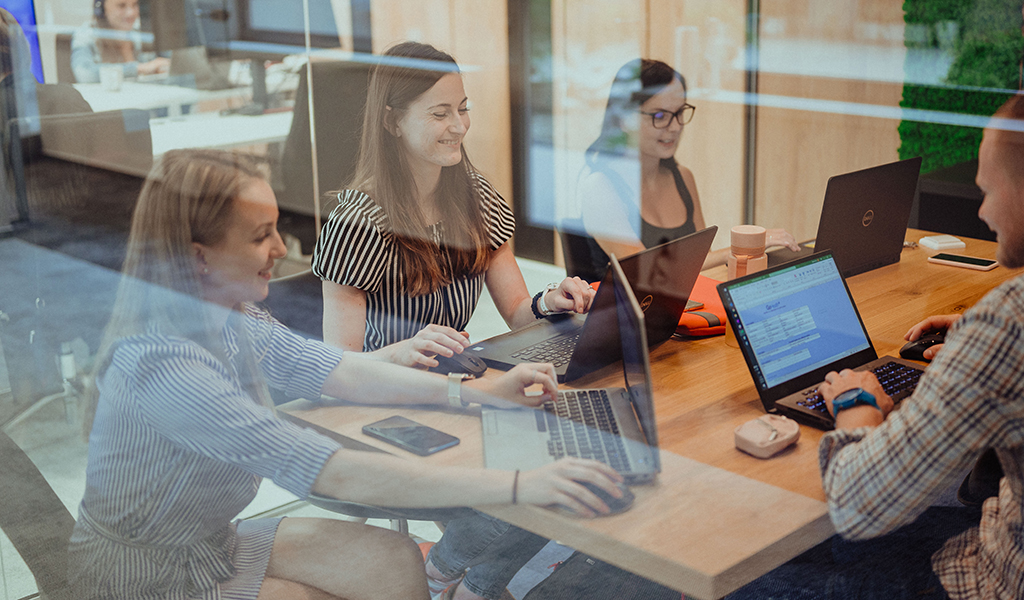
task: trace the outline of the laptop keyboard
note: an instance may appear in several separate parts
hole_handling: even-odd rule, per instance
[[[572,391],[560,391],[558,401],[545,403],[542,410],[536,411],[538,431],[549,431],[548,452],[555,458],[572,457],[593,459],[606,463],[620,472],[626,472],[628,466],[625,452],[613,414],[606,390],[592,390]]]
[[[920,378],[924,371],[895,362],[891,361],[879,366],[872,370],[878,379],[884,391],[897,403],[912,394]],[[817,387],[804,392],[805,399],[797,402],[797,404],[811,410],[817,411],[827,415],[828,411],[824,400]]]
[[[551,338],[513,353],[511,356],[524,362],[544,362],[551,363],[557,368],[568,363],[573,353],[582,330],[572,332]]]

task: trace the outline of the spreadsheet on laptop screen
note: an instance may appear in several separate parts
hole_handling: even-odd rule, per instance
[[[731,287],[730,294],[742,325],[741,335],[752,350],[756,360],[756,368],[762,387],[772,387],[867,348],[870,344],[853,303],[832,257],[827,256],[798,264]]]

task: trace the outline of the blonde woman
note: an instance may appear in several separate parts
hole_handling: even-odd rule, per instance
[[[276,227],[278,213],[272,189],[249,161],[218,151],[174,151],[167,153],[145,182],[134,214],[121,287],[97,362],[96,392],[86,414],[90,432],[86,491],[69,549],[70,577],[77,598],[131,599],[428,598],[420,552],[406,536],[344,521],[294,518],[233,520],[254,497],[260,478],[269,477],[301,498],[312,492],[362,503],[430,507],[499,503],[562,504],[592,515],[582,504],[596,499],[575,481],[589,481],[613,491],[618,477],[606,466],[578,459],[523,473],[426,466],[384,455],[345,450],[332,440],[277,418],[268,398],[268,384],[312,399],[325,395],[366,402],[449,404],[446,378],[378,361],[366,360],[296,336],[252,303],[265,299],[273,263],[286,252]],[[511,405],[537,403],[523,391],[536,380],[551,395],[556,386],[551,365],[523,366],[497,378],[464,383],[460,394],[465,401]]]

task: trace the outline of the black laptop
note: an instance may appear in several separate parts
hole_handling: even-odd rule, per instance
[[[819,428],[832,429],[834,421],[817,389],[827,372],[845,369],[874,371],[886,392],[897,402],[912,393],[923,370],[913,362],[889,356],[878,357],[833,254],[825,251],[745,277],[720,284],[717,288],[765,410],[780,413]]]
[[[922,159],[917,157],[832,177],[828,181],[815,240],[802,243],[799,253],[783,248],[767,252],[769,266],[774,266],[807,256],[818,250],[832,250],[844,278],[898,262],[900,258],[910,215],[917,188]]]
[[[524,362],[548,362],[554,365],[560,382],[571,381],[617,361],[622,357],[611,280],[612,274],[610,269],[603,279],[587,315],[556,315],[515,330],[474,344],[465,351],[485,361],[489,367],[506,370]],[[620,260],[621,267],[644,312],[648,342],[653,345],[669,339],[675,331],[718,228],[713,226],[703,230],[645,250]]]
[[[560,391],[556,401],[546,403],[541,409],[503,409],[483,407],[481,413],[483,444],[486,468],[507,470],[536,468],[567,456],[599,460],[615,468],[629,484],[652,483],[660,470],[657,431],[651,383],[649,354],[644,323],[645,316],[618,263],[612,255],[609,270],[608,292],[614,299],[613,326],[619,332],[625,387]]]

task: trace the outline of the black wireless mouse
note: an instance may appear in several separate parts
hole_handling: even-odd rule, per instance
[[[899,353],[902,358],[924,362],[931,362],[931,360],[924,358],[923,354],[925,350],[935,345],[944,344],[945,334],[942,332],[933,332],[922,336],[915,341],[909,342],[902,347]]]
[[[613,497],[603,489],[591,483],[587,482],[577,481],[597,496],[611,509],[609,513],[603,514],[598,513],[598,516],[607,516],[623,512],[629,509],[632,505],[635,497],[628,487],[623,484],[619,484],[619,488],[622,492],[622,496],[618,498]]]
[[[451,357],[447,357],[440,355],[435,355],[434,358],[439,364],[437,366],[429,368],[429,371],[440,373],[446,375],[450,373],[464,373],[478,378],[486,372],[487,367],[483,360],[464,351],[462,354],[456,353]]]

